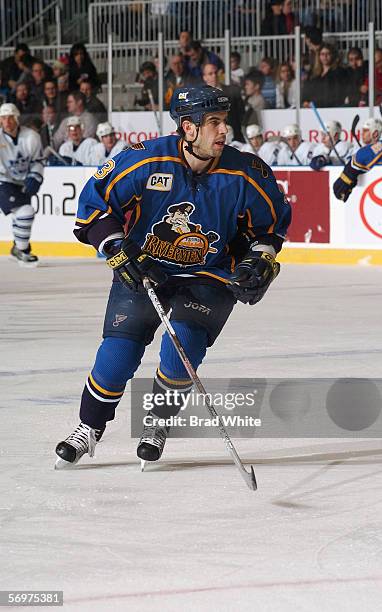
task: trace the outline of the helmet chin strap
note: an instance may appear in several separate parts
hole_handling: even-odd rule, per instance
[[[199,133],[200,126],[197,126],[197,130],[196,137],[191,141],[185,140],[186,145],[185,146],[186,149],[188,153],[196,158],[201,161],[209,161],[214,158],[212,156],[206,157],[202,157],[196,154],[193,149],[193,145],[196,141],[198,137]]]

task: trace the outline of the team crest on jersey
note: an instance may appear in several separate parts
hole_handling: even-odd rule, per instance
[[[199,265],[204,264],[208,253],[216,253],[217,249],[211,245],[220,239],[220,235],[213,231],[203,232],[201,225],[190,222],[190,217],[195,210],[194,204],[187,202],[181,202],[167,207],[167,214],[163,217],[161,221],[153,225],[151,233],[147,234],[143,250],[155,258],[164,261],[183,266]]]
[[[166,191],[170,191],[172,187],[173,179],[173,174],[167,173],[169,174],[159,173],[153,173],[148,179],[146,186],[147,189],[151,190]]]
[[[269,176],[269,172],[266,166],[262,160],[259,157],[255,156],[252,162],[252,167],[256,170],[260,172],[263,178],[268,178]]]
[[[97,170],[93,176],[97,179],[102,179],[106,177],[114,168],[115,167],[115,163],[113,159],[110,159],[100,168]]]

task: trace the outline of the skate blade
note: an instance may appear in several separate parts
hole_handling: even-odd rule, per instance
[[[146,461],[142,459],[140,460],[141,466],[141,472],[144,472],[146,464]]]
[[[39,262],[26,262],[18,261],[18,263],[19,267],[24,268],[28,268],[33,269],[37,267],[38,267]]]
[[[54,468],[56,470],[60,470],[69,469],[75,465],[75,463],[69,462],[61,458],[57,458]]]

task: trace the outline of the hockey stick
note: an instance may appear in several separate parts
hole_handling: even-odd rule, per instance
[[[303,166],[305,164],[302,164],[297,155],[288,142],[287,139],[281,136],[273,136],[269,138],[268,138],[266,142],[276,142],[286,144],[292,155],[296,160],[298,164],[299,165]]]
[[[50,146],[47,146],[46,149],[48,151],[54,156],[60,160],[63,165],[68,166],[70,165],[65,159]]]
[[[358,138],[356,132],[356,127],[359,121],[360,117],[358,114],[354,117],[351,128],[351,133],[353,137],[356,141],[359,147],[361,147],[362,146],[359,139]]]
[[[224,441],[228,450],[247,485],[252,490],[257,490],[257,484],[253,467],[250,468],[250,472],[247,472],[226,430],[222,421],[211,402],[207,393],[196,372],[186,354],[182,345],[179,340],[173,327],[163,308],[163,307],[156,294],[149,279],[146,276],[143,280],[143,284],[152,303],[159,317],[164,325],[177,352],[185,368],[197,389],[204,397],[204,401],[211,418],[217,418],[220,435]]]
[[[318,121],[320,124],[322,129],[325,133],[329,137],[332,149],[335,153],[338,160],[340,161],[341,165],[345,165],[345,161],[340,156],[337,150],[334,142],[332,137],[330,133],[327,129],[322,119],[314,102],[310,102],[310,106],[314,112]]]
[[[157,126],[160,134],[161,132],[161,127],[159,118],[157,112],[155,108],[155,104],[153,95],[151,89],[147,89],[148,97],[149,95],[150,102]]]

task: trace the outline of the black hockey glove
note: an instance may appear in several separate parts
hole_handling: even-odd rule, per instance
[[[119,246],[118,243],[105,244],[104,251],[107,258],[107,263],[118,275],[121,282],[127,287],[136,292],[143,292],[143,278],[147,277],[155,286],[159,286],[167,280],[167,275],[158,263],[148,255],[142,252],[141,248],[133,241],[129,238],[125,238]]]
[[[313,156],[310,163],[310,167],[314,170],[318,171],[322,168],[326,166],[331,164],[330,158],[325,156],[326,155],[318,155],[314,157]]]
[[[352,168],[350,161],[345,166],[342,173],[338,179],[334,182],[333,187],[333,191],[337,199],[344,200],[342,201],[346,202],[350,195],[357,182],[358,175],[362,173]]]
[[[255,251],[247,254],[241,262],[236,267],[233,273],[230,277],[230,283],[229,287],[235,295],[236,299],[244,303],[255,304],[261,300],[271,283],[279,273],[280,265],[270,253],[259,251]]]

